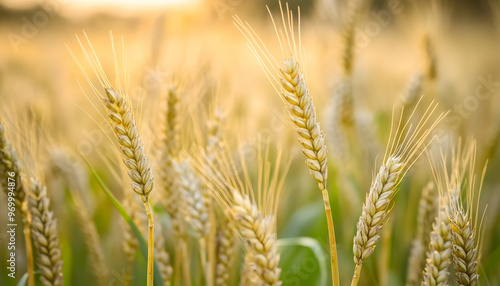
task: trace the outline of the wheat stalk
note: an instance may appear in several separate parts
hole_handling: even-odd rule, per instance
[[[393,124],[391,128],[391,133],[395,129],[394,136],[390,136],[389,144],[388,144],[384,161],[371,185],[370,190],[363,205],[362,214],[357,224],[357,232],[355,236],[353,245],[354,261],[356,265],[351,285],[356,286],[359,280],[363,262],[371,256],[375,249],[376,244],[380,237],[380,233],[387,219],[389,212],[389,207],[398,189],[399,184],[408,170],[419,157],[422,153],[421,147],[426,147],[428,144],[428,138],[432,130],[443,117],[441,113],[435,120],[431,120],[433,114],[437,106],[432,102],[417,125],[414,129],[409,123],[402,124],[402,119],[405,112],[402,112],[397,125]],[[407,121],[410,122],[412,115]]]
[[[307,88],[303,72],[303,68],[298,65],[301,57],[300,18],[300,6],[298,12],[298,39],[294,31],[293,12],[286,7],[286,17],[280,1],[282,24],[283,31],[279,31],[268,8],[284,58],[284,63],[279,64],[266,48],[262,41],[249,25],[235,17],[235,24],[246,37],[252,51],[256,56],[278,94],[280,95],[288,111],[292,125],[297,133],[299,141],[312,177],[316,180],[322,193],[323,200],[327,221],[329,236],[330,255],[332,271],[332,281],[335,286],[339,286],[337,251],[334,227],[327,187],[328,170],[327,165],[327,150],[324,140],[324,135],[316,119],[316,114],[312,99]]]
[[[412,243],[407,272],[407,278],[406,285],[418,285],[422,279],[421,275],[425,265],[425,249],[429,243],[429,233],[432,229],[432,222],[436,215],[437,206],[436,202],[437,194],[434,183],[431,181],[423,188],[419,204],[417,219],[417,230],[415,239]]]
[[[33,251],[32,248],[30,231],[31,225],[31,214],[29,210],[28,203],[21,172],[21,165],[16,152],[8,139],[6,134],[4,125],[0,122],[0,169],[2,180],[1,184],[6,194],[9,192],[7,175],[10,173],[14,173],[15,185],[15,189],[13,190],[14,196],[14,202],[19,210],[20,210],[24,226],[23,227],[24,238],[25,238],[27,262],[28,286],[35,286]]]
[[[40,279],[45,286],[63,286],[63,275],[62,270],[63,264],[57,231],[57,224],[50,209],[50,201],[48,197],[46,188],[39,183],[36,179],[32,179],[32,186],[30,194],[28,198],[30,208],[32,215],[32,234],[35,247],[37,250],[37,261],[41,274]]]
[[[94,54],[89,55],[81,43],[79,39],[78,40],[87,60],[105,92],[104,96],[100,93],[100,89],[95,86],[90,79],[85,70],[76,57],[70,50],[72,56],[81,70],[94,92],[101,100],[106,108],[108,118],[118,143],[122,155],[123,161],[128,170],[128,175],[132,182],[131,183],[132,190],[139,195],[143,203],[148,220],[148,245],[147,268],[147,286],[153,286],[154,244],[154,220],[150,203],[150,195],[154,187],[154,178],[144,149],[144,145],[137,129],[136,121],[128,102],[126,98],[121,91],[121,84],[118,74],[118,62],[115,54],[114,59],[117,75],[116,79],[119,90],[115,90],[108,79],[91,44],[89,39],[86,38]],[[112,34],[110,34],[113,49],[114,51],[114,46]]]

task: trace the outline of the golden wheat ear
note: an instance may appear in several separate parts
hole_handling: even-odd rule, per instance
[[[199,156],[192,157],[193,165],[197,168],[215,201],[222,207],[228,218],[238,230],[246,253],[246,266],[252,270],[249,279],[253,285],[281,285],[280,276],[281,270],[278,266],[279,258],[276,242],[276,214],[284,183],[284,178],[290,164],[283,164],[281,151],[277,152],[275,161],[272,165],[270,159],[269,142],[264,150],[260,144],[258,149],[257,168],[249,168],[243,150],[239,152],[239,162],[232,160],[232,151],[227,145],[215,154],[215,160],[201,150]],[[253,181],[251,174],[255,174],[258,178]],[[272,171],[269,166],[276,166]]]
[[[394,124],[394,114],[391,130],[391,134],[384,158],[384,161],[371,185],[369,192],[363,205],[362,214],[357,224],[357,232],[354,238],[353,249],[355,266],[355,272],[353,276],[352,285],[357,285],[360,275],[363,262],[373,254],[376,244],[380,238],[380,233],[389,215],[390,206],[402,180],[408,171],[429,144],[432,139],[429,139],[431,133],[434,128],[444,117],[443,113],[433,116],[438,104],[431,103],[417,125],[414,126],[409,123],[413,117],[411,115],[407,122],[402,122],[404,115],[404,108],[396,124]]]
[[[481,192],[482,183],[486,169],[485,167],[480,178],[479,187],[477,184],[477,176],[475,172],[476,156],[476,144],[475,140],[470,140],[462,150],[461,142],[460,140],[456,148],[452,150],[452,156],[451,169],[449,174],[446,165],[446,157],[442,155],[443,161],[440,167],[441,176],[446,178],[446,191],[442,195],[447,197],[447,204],[446,213],[450,224],[451,232],[451,252],[453,256],[453,262],[455,273],[456,282],[460,285],[479,285],[479,279],[478,269],[479,261],[479,243],[480,239],[479,235],[481,222],[479,216],[479,200]],[[465,196],[461,195],[465,192]]]
[[[294,22],[294,14],[287,5],[285,10],[280,1],[281,23],[278,27],[268,7],[268,10],[272,20],[281,51],[281,55],[284,59],[281,64],[276,60],[256,33],[249,24],[244,22],[238,17],[234,17],[234,23],[247,39],[249,47],[256,57],[274,88],[282,100],[287,110],[293,127],[297,134],[301,149],[306,158],[306,163],[312,176],[321,190],[328,225],[332,281],[335,286],[339,285],[338,261],[334,227],[327,184],[328,173],[327,154],[327,149],[324,139],[324,135],[316,118],[316,113],[312,98],[306,84],[305,69],[302,52],[300,28],[300,6],[297,13],[297,26]]]
[[[8,133],[5,127],[0,120],[0,177],[2,180],[0,186],[8,197],[12,197],[8,192],[12,192],[16,209],[20,211],[23,224],[23,229],[26,251],[26,258],[28,279],[27,282],[28,286],[35,286],[35,273],[33,249],[31,239],[32,216],[29,207],[29,202],[28,198],[29,188],[26,181],[27,177],[26,174],[29,170],[25,169],[25,164],[19,156],[10,139],[14,139],[14,142],[19,143],[24,140],[20,138],[24,132],[18,132],[17,136],[13,136],[9,138]],[[20,150],[29,152],[23,152],[26,157],[32,152],[22,148]],[[18,125],[17,128],[23,130]]]
[[[148,217],[148,252],[147,285],[152,286],[153,281],[154,229],[154,220],[150,203],[150,195],[154,187],[154,180],[149,161],[147,157],[142,139],[139,134],[135,117],[130,106],[129,100],[123,89],[120,78],[119,66],[115,50],[112,34],[110,35],[114,58],[116,78],[116,90],[112,85],[107,77],[87,35],[85,36],[92,52],[89,54],[82,43],[78,39],[85,57],[93,72],[99,81],[101,88],[95,86],[77,57],[70,51],[72,56],[96,95],[105,107],[109,123],[115,135],[123,161],[128,170],[128,175],[131,180],[131,186],[133,191],[139,195],[144,205],[145,211]]]
[[[448,268],[451,263],[451,227],[446,212],[446,208],[447,200],[442,196],[439,201],[439,210],[434,222],[432,230],[430,233],[430,240],[426,260],[426,264],[424,269],[423,278],[421,285],[428,286],[434,285],[439,286],[443,286],[448,285],[449,272]]]
[[[32,185],[28,199],[30,208],[32,215],[32,232],[34,245],[37,251],[37,262],[41,272],[40,281],[46,286],[63,286],[63,272],[62,274],[63,262],[61,256],[61,252],[57,230],[57,223],[54,217],[53,213],[50,209],[50,200],[47,196],[47,192],[46,187],[40,184],[37,179],[32,179]]]

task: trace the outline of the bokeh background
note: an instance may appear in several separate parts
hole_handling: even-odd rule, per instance
[[[234,14],[249,22],[270,48],[277,51],[279,46],[265,5],[277,16],[279,12],[279,1],[221,0],[78,1],[65,0],[21,1],[0,0],[0,102],[3,122],[13,126],[24,117],[36,115],[37,137],[18,135],[32,130],[13,129],[14,137],[33,141],[29,156],[36,158],[36,170],[44,175],[57,219],[62,248],[66,285],[88,285],[94,281],[85,245],[63,180],[54,166],[58,152],[70,154],[79,162],[79,154],[84,156],[120,197],[129,184],[115,180],[110,170],[119,166],[109,166],[109,158],[116,155],[111,142],[100,127],[101,115],[93,106],[97,101],[71,53],[85,65],[85,59],[78,39],[87,47],[87,36],[111,79],[115,73],[112,44],[120,61],[125,58],[129,83],[127,88],[135,108],[141,114],[140,121],[147,146],[153,146],[154,134],[158,124],[158,106],[168,86],[181,84],[183,92],[184,116],[188,122],[205,120],[214,93],[218,103],[227,115],[227,137],[247,140],[248,153],[255,154],[259,136],[278,141],[292,161],[278,215],[278,238],[311,237],[319,242],[324,255],[328,256],[326,221],[319,190],[310,176],[281,102],[246,43],[245,39],[232,23]],[[416,73],[423,73],[427,85],[420,94],[433,97],[440,105],[440,110],[451,112],[439,128],[445,142],[472,136],[478,140],[478,166],[488,165],[480,206],[485,218],[482,227],[480,276],[483,285],[500,285],[500,189],[498,144],[500,136],[500,40],[500,2],[491,1],[383,0],[369,1],[357,25],[352,83],[357,116],[372,137],[356,136],[347,141],[348,156],[335,156],[335,138],[329,131],[329,108],[336,85],[342,77],[343,30],[347,19],[349,1],[322,0],[310,1],[288,1],[293,9],[300,4],[302,45],[307,59],[307,82],[331,151],[329,184],[339,252],[341,283],[349,283],[354,267],[352,256],[352,240],[364,197],[368,191],[373,174],[380,164],[388,137],[393,106],[400,106],[409,83]],[[411,242],[415,235],[418,202],[422,188],[433,179],[425,154],[403,182],[389,220],[373,257],[366,262],[360,285],[404,285]],[[89,186],[83,197],[99,233],[100,241],[111,273],[109,285],[119,285],[123,269],[121,219],[85,168],[82,176]],[[310,249],[296,246],[282,248],[280,263],[284,285],[317,285],[321,276],[319,263]],[[5,216],[2,212],[0,243],[0,285],[15,285],[5,274]],[[438,73],[434,80],[427,79],[428,55],[425,38],[430,39]],[[145,261],[137,260],[133,285],[142,285]],[[18,276],[26,272],[23,250],[18,251]],[[162,220],[168,238],[168,218],[164,214]],[[175,245],[167,238],[168,249],[172,256]],[[18,235],[17,245],[23,245],[22,235]],[[63,164],[61,169],[73,168]]]

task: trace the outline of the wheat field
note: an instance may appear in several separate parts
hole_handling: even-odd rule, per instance
[[[0,172],[0,285],[96,285],[100,286],[223,285],[500,285],[500,180],[496,175],[500,167],[500,56],[500,1],[400,0],[331,0],[251,1],[247,0],[73,1],[0,1]]]

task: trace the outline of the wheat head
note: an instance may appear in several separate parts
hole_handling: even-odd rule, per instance
[[[63,286],[63,274],[62,272],[63,262],[61,258],[61,252],[57,230],[57,223],[50,208],[50,201],[48,197],[46,188],[39,183],[37,179],[33,179],[30,193],[28,199],[32,217],[32,234],[35,247],[37,251],[37,261],[41,274],[40,278],[42,283],[46,286]]]
[[[224,217],[216,236],[216,253],[217,259],[215,273],[215,285],[220,286],[225,286],[230,285],[231,274],[231,270],[233,267],[234,260],[236,253],[236,247],[238,246],[237,233],[230,219]]]
[[[451,251],[455,272],[456,281],[458,285],[478,285],[479,281],[478,266],[479,262],[478,245],[477,229],[481,183],[477,189],[476,182],[475,166],[476,160],[476,144],[475,140],[470,140],[463,149],[460,138],[456,148],[452,148],[451,169],[452,170],[448,171],[446,157],[441,150],[441,165],[438,169],[431,156],[431,164],[436,181],[440,182],[447,187],[441,193],[447,200],[445,207],[446,215],[449,221],[451,237]],[[483,179],[486,169],[483,169],[481,180]],[[462,197],[462,191],[465,191],[466,196]]]
[[[186,220],[191,226],[196,235],[202,237],[208,236],[210,229],[210,216],[209,212],[210,208],[210,198],[207,193],[203,191],[203,187],[197,175],[190,165],[189,160],[185,160],[178,164],[178,168],[177,172],[180,176],[179,178],[181,187],[183,208],[181,210],[184,215]]]
[[[4,125],[0,123],[0,169],[2,176],[2,180],[1,184],[6,194],[9,192],[8,187],[6,184],[7,180],[7,174],[10,172],[14,172],[15,174],[14,178],[16,183],[16,187],[14,191],[15,196],[14,197],[16,205],[21,212],[24,219],[25,219],[28,211],[27,207],[22,205],[26,199],[26,194],[21,177],[21,173],[20,162],[16,153],[7,137]]]
[[[446,203],[441,200],[438,214],[435,219],[432,230],[430,234],[430,239],[429,250],[427,253],[426,264],[423,275],[422,286],[443,286],[447,285],[449,274],[448,268],[451,263],[451,232],[450,225],[445,208]]]
[[[243,198],[237,191],[233,193],[234,200],[233,213],[234,219],[240,231],[242,236],[246,243],[247,251],[251,251],[251,257],[247,263],[252,273],[251,279],[251,285],[262,285],[277,286],[283,284],[279,279],[281,270],[278,266],[279,260],[279,255],[277,252],[276,238],[274,228],[275,218],[271,216],[263,217],[262,213],[258,211],[257,206],[251,202],[248,196]]]
[[[356,31],[357,25],[361,17],[361,13],[364,6],[365,0],[356,0],[354,1],[350,1],[347,13],[347,17],[342,36],[343,38],[342,61],[342,67],[345,75],[351,75],[353,66],[354,58],[354,54],[356,35]]]
[[[422,153],[421,148],[427,146],[429,142],[428,137],[434,128],[444,116],[442,113],[432,120],[434,111],[438,105],[431,103],[419,122],[416,127],[409,125],[412,115],[406,123],[401,122],[404,115],[404,111],[400,116],[398,123],[392,125],[391,132],[395,131],[389,140],[384,161],[373,181],[362,208],[362,213],[357,224],[357,232],[355,236],[353,245],[354,261],[356,265],[355,272],[353,278],[352,285],[357,285],[363,262],[373,254],[376,244],[380,238],[380,233],[387,219],[390,205],[398,189],[400,183],[408,170],[419,157]]]
[[[209,188],[210,194],[215,201],[219,204],[238,230],[244,247],[247,252],[247,260],[252,282],[248,285],[281,285],[279,278],[281,271],[278,266],[279,258],[276,243],[276,213],[284,182],[284,178],[289,168],[289,163],[284,166],[281,161],[281,150],[278,150],[273,170],[268,167],[271,163],[269,159],[269,141],[265,146],[265,152],[260,144],[258,145],[257,160],[258,164],[257,171],[257,183],[251,180],[247,163],[243,151],[239,150],[240,161],[238,165],[232,158],[232,153],[227,144],[222,144],[227,148],[215,152],[215,162],[201,149],[201,154],[192,158],[193,166],[200,172],[202,179]]]
[[[406,86],[401,96],[402,103],[410,109],[414,107],[422,93],[423,85],[423,77],[421,73],[416,73],[411,76],[411,77]]]
[[[165,210],[170,217],[174,234],[178,239],[186,235],[183,223],[183,219],[180,211],[180,207],[182,200],[181,185],[179,181],[180,174],[177,171],[179,151],[180,137],[179,91],[175,88],[170,88],[167,95],[165,108],[162,112],[163,116],[161,127],[159,144],[158,148],[159,152],[159,161],[162,163],[157,170],[159,180],[162,191],[160,195]]]

